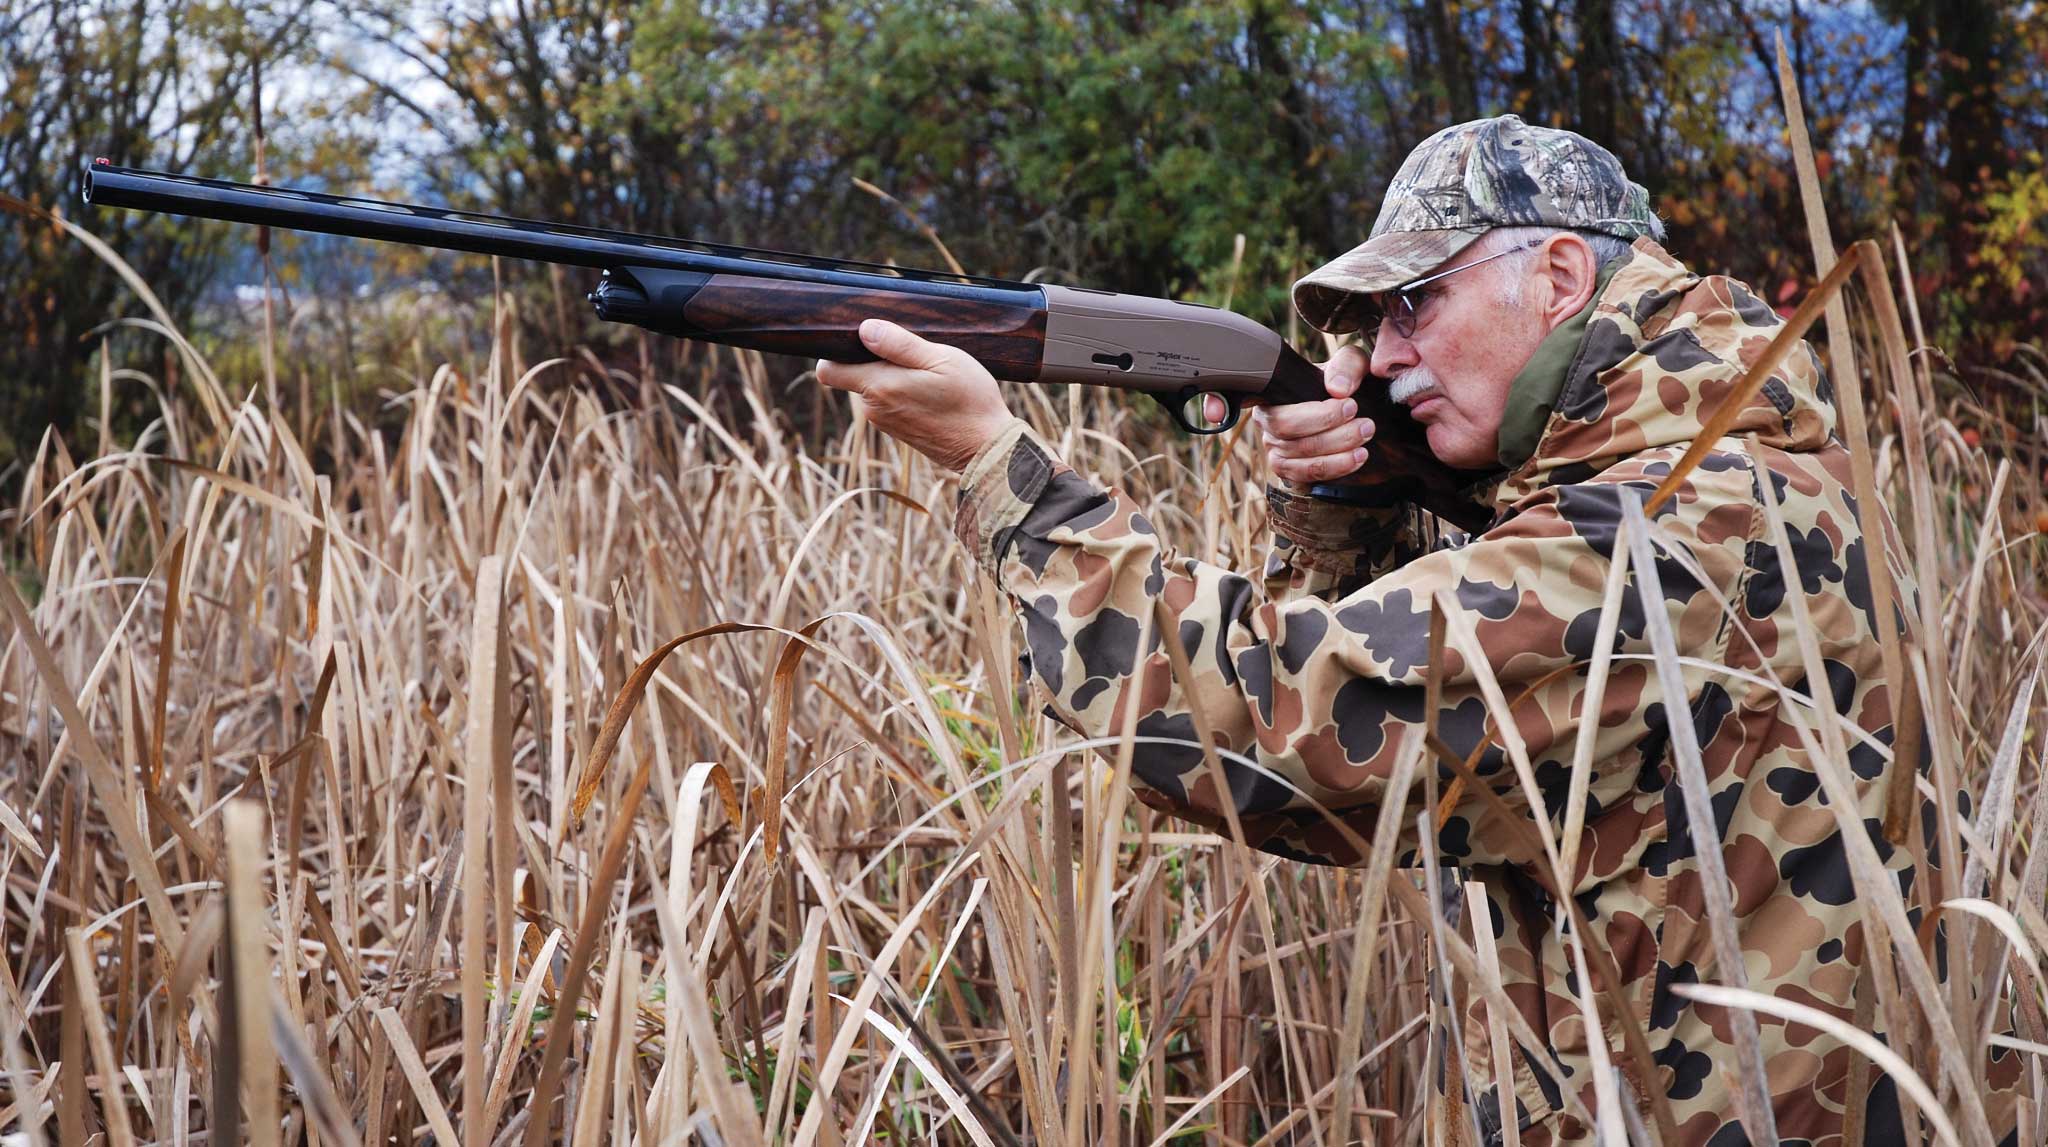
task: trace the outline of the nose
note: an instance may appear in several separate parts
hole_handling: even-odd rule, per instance
[[[1399,334],[1392,322],[1384,321],[1380,324],[1374,343],[1370,363],[1371,374],[1380,378],[1390,378],[1401,371],[1419,365],[1419,356],[1413,343]]]

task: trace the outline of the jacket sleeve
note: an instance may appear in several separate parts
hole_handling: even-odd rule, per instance
[[[1302,487],[1281,483],[1267,487],[1267,503],[1272,547],[1264,569],[1267,594],[1277,602],[1304,596],[1336,601],[1420,555],[1424,551],[1422,513],[1412,506],[1385,508],[1354,506],[1317,499]]]
[[[1406,730],[1423,722],[1431,594],[1448,590],[1465,613],[1527,745],[1548,815],[1560,821],[1585,684],[1583,671],[1556,672],[1590,656],[1624,483],[1589,483],[1567,488],[1478,537],[1399,563],[1389,547],[1380,573],[1340,596],[1292,591],[1293,582],[1340,576],[1315,567],[1338,549],[1304,533],[1274,559],[1282,573],[1261,588],[1237,573],[1174,554],[1124,494],[1099,489],[1056,461],[1046,445],[1018,422],[964,475],[957,532],[1022,613],[1032,668],[1062,722],[1091,737],[1119,733],[1126,705],[1137,704],[1137,734],[1185,742],[1137,746],[1133,780],[1146,802],[1208,825],[1220,824],[1229,800],[1255,847],[1302,859],[1343,864],[1360,860],[1316,804],[1367,836]],[[1644,662],[1616,660],[1609,675],[1592,759],[1602,764],[1588,791],[1596,812],[1634,789],[1635,769],[1608,765],[1643,740],[1652,716]],[[1489,739],[1476,767],[1518,816],[1529,815],[1529,801],[1488,727],[1488,713],[1470,664],[1447,648],[1438,732],[1453,750],[1465,755]],[[1438,840],[1445,857],[1469,863],[1531,862],[1477,794],[1467,794],[1450,813]],[[1257,763],[1258,769],[1224,758],[1228,794],[1219,794],[1198,747],[1188,689],[1194,689],[1220,746]],[[1194,681],[1175,681],[1158,638],[1137,649],[1156,602],[1162,602],[1190,658]],[[1690,603],[1688,563],[1660,564],[1667,593]],[[1640,648],[1641,610],[1624,598],[1621,645]],[[1686,530],[1675,501],[1659,517],[1682,538]]]

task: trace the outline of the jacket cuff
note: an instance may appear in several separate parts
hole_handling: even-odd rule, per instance
[[[1288,542],[1288,561],[1293,567],[1349,576],[1383,564],[1390,558],[1404,529],[1410,525],[1416,511],[1409,505],[1376,507],[1347,504],[1315,498],[1306,487],[1278,482],[1267,487],[1268,519],[1273,532]]]
[[[1055,468],[1053,452],[1022,419],[1015,419],[974,458],[962,473],[954,520],[954,532],[979,565],[992,579],[997,577],[1004,555],[1018,527],[1051,481]]]

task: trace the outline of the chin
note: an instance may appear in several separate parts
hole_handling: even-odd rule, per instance
[[[1426,439],[1433,454],[1444,464],[1458,469],[1477,470],[1492,467],[1497,461],[1497,447],[1473,443],[1467,435],[1460,433],[1458,428],[1438,422],[1429,426],[1426,431]]]

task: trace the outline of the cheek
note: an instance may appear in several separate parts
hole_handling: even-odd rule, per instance
[[[1504,364],[1489,364],[1490,369],[1474,375],[1465,409],[1478,421],[1497,426],[1505,411],[1514,375],[1519,371]]]
[[[1469,332],[1444,332],[1451,337],[1439,340],[1437,346],[1422,356],[1422,360],[1435,374],[1449,400],[1448,404],[1466,418],[1485,411],[1494,401],[1496,387],[1492,384],[1487,355],[1489,337],[1483,329]]]
[[[1514,321],[1517,316],[1497,313],[1498,308],[1474,308],[1475,313],[1451,330],[1427,361],[1443,380],[1455,406],[1470,420],[1495,423],[1505,409],[1509,389],[1529,355],[1512,353],[1521,341]]]

